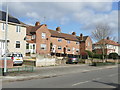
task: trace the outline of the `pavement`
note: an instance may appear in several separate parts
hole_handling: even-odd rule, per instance
[[[113,68],[118,67],[118,65],[108,66],[104,66],[100,67],[102,66],[98,67],[90,66],[86,64],[76,64],[78,65],[72,64],[74,65],[70,64],[71,65],[67,64],[69,65],[54,66],[44,67],[36,67],[34,72],[20,73],[19,75],[19,73],[15,75],[13,75],[1,76],[2,82],[8,82],[21,81],[30,80],[32,79],[45,78],[55,77],[64,75],[69,74],[80,72],[86,72],[98,70],[108,68]]]
[[[99,67],[95,68],[95,67],[83,66],[77,65],[79,66],[73,66],[71,67],[77,70],[77,72],[74,72],[70,73],[72,72],[65,74],[65,73],[61,75],[59,75],[59,72],[58,75],[44,78],[40,78],[27,80],[24,80],[12,82],[3,82],[2,85],[3,88],[96,88],[96,89],[97,90],[97,88],[115,88],[118,87],[118,67],[116,66]],[[79,68],[79,71],[76,69]],[[69,68],[72,66],[68,66]],[[84,68],[86,69],[83,70],[83,68]],[[55,70],[56,74],[57,74],[57,73]],[[65,71],[64,69],[63,72]],[[109,89],[112,90],[114,89]],[[66,68],[65,66],[64,68]],[[80,69],[81,67],[82,69]],[[62,72],[61,70],[60,72]],[[50,68],[49,69],[50,71]]]

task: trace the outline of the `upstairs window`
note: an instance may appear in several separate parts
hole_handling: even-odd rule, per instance
[[[79,49],[76,49],[76,52],[79,52]]]
[[[67,51],[70,51],[70,48],[67,48]]]
[[[46,50],[46,44],[41,44],[41,48],[42,50]]]
[[[58,50],[61,50],[63,48],[60,46],[58,46]]]
[[[76,44],[79,44],[79,42],[76,42]]]
[[[34,35],[32,35],[31,39],[35,39],[36,37],[35,33]]]
[[[68,45],[70,42],[68,39],[67,41]]]
[[[26,49],[29,49],[29,44],[27,42],[26,47]]]
[[[16,41],[16,48],[20,48],[20,41]]]
[[[90,46],[90,42],[88,42],[88,46]]]
[[[1,28],[4,32],[5,28],[5,23],[2,23],[2,26]]]
[[[20,26],[16,26],[16,32],[20,32]]]
[[[62,42],[62,39],[60,38],[58,38],[58,42]]]
[[[45,39],[46,37],[46,33],[42,33],[42,39]]]

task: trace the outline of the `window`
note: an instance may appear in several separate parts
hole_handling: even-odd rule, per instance
[[[30,49],[32,49],[32,45],[30,45]]]
[[[20,41],[16,41],[16,48],[20,48]]]
[[[68,45],[70,42],[68,39],[67,41]]]
[[[41,44],[41,48],[42,50],[46,50],[46,44]]]
[[[67,48],[67,51],[70,51],[70,48]]]
[[[46,37],[46,33],[42,33],[42,38],[45,39]]]
[[[35,33],[34,36],[33,34],[31,38],[33,39],[37,38],[36,37]]]
[[[5,28],[5,23],[2,23],[2,29],[4,32]]]
[[[88,46],[90,46],[90,42],[88,42]]]
[[[76,44],[79,44],[79,42],[76,42]]]
[[[35,45],[33,43],[33,49],[35,49]]]
[[[63,48],[60,46],[58,46],[58,50],[61,50]]]
[[[76,49],[76,52],[79,52],[79,49]]]
[[[16,32],[20,32],[20,26],[16,26]]]
[[[58,38],[58,42],[62,42],[62,39],[60,38]]]
[[[72,50],[74,51],[75,49],[73,46]]]
[[[26,47],[26,49],[29,49],[29,44],[27,42]]]

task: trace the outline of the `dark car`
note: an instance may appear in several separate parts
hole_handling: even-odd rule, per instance
[[[77,64],[79,62],[79,58],[76,56],[71,56],[70,58],[69,56],[66,62],[66,64],[75,64],[73,63]]]

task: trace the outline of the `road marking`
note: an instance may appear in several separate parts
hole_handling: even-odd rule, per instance
[[[85,82],[81,82],[71,85],[73,86],[80,85],[78,84],[83,84],[91,81],[83,81]]]
[[[100,80],[102,78],[97,78],[87,81],[76,83],[71,86],[74,86],[86,83],[91,82],[93,80]]]

